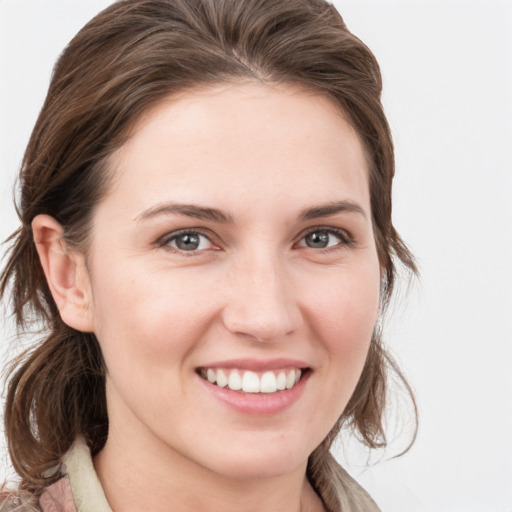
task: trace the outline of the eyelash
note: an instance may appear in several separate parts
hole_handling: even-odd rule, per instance
[[[294,247],[298,246],[312,249],[319,253],[328,253],[337,250],[353,246],[354,242],[353,238],[346,230],[332,227],[320,226],[314,226],[301,234],[299,241],[294,244]],[[157,241],[157,245],[171,252],[186,256],[193,256],[204,251],[204,249],[197,249],[188,251],[175,247],[170,246],[170,243],[185,235],[199,235],[207,239],[211,244],[216,245],[212,240],[212,233],[196,228],[192,229],[185,229],[166,234]],[[304,245],[298,245],[298,243],[303,241],[307,236],[315,233],[323,233],[336,236],[340,241],[339,243],[329,247],[315,249]]]
[[[331,235],[335,235],[340,241],[339,243],[329,247],[316,249],[312,248],[317,252],[322,253],[327,253],[341,249],[350,247],[354,245],[354,239],[346,230],[338,228],[323,226],[316,226],[312,228],[307,228],[309,229],[300,236],[299,242],[303,241],[308,235],[312,235],[314,233],[325,233]],[[301,245],[300,247],[310,248],[310,247]]]
[[[169,233],[160,238],[157,242],[157,245],[171,252],[177,253],[181,255],[188,256],[193,256],[203,251],[201,250],[194,250],[186,251],[178,248],[170,246],[170,243],[185,235],[199,235],[207,239],[211,244],[215,245],[212,239],[213,237],[211,233],[202,230],[197,228],[192,229],[184,229]]]

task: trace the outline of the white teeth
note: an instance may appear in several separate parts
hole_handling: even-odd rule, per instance
[[[280,371],[278,375],[276,384],[277,390],[282,390],[286,389],[286,375],[284,371]]]
[[[223,370],[218,370],[217,372],[217,376],[216,381],[218,386],[221,387],[226,387],[228,384],[228,378]]]
[[[210,368],[206,370],[203,367],[199,372],[202,377],[211,383],[223,388],[227,387],[232,390],[237,391],[242,391],[246,393],[273,393],[293,388],[300,379],[302,374],[301,370],[297,369],[291,369],[287,371],[282,370],[277,373],[270,371],[264,372],[261,376],[252,371],[214,369]]]
[[[257,374],[251,371],[246,371],[243,376],[242,383],[242,391],[249,393],[260,393],[260,380]]]
[[[232,390],[238,390],[242,389],[242,380],[240,376],[237,372],[231,372],[228,379],[228,387]]]
[[[286,388],[289,389],[293,387],[295,383],[295,370],[290,370],[287,375],[286,378]]]
[[[263,373],[261,378],[260,387],[260,391],[263,393],[274,393],[277,389],[277,383],[276,378],[274,373],[270,371]]]

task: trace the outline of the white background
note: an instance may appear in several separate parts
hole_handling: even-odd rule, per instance
[[[370,46],[381,64],[385,83],[384,102],[396,141],[397,163],[394,222],[417,256],[423,276],[397,308],[388,331],[389,343],[415,388],[420,408],[420,429],[416,445],[403,457],[387,461],[394,451],[384,454],[384,461],[363,472],[357,463],[351,468],[385,512],[512,512],[512,291],[512,225],[512,1],[338,0],[336,4],[351,30]],[[90,17],[111,2],[106,0],[0,0],[0,238],[4,239],[17,226],[11,199],[13,181],[26,143],[44,97],[53,63],[63,46]],[[3,352],[10,338],[8,328],[3,327],[1,339]],[[0,477],[8,474],[4,457],[0,456]]]

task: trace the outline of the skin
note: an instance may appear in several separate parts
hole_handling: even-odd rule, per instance
[[[329,432],[347,404],[361,373],[379,311],[380,268],[373,235],[366,158],[357,134],[329,99],[286,85],[272,86],[243,82],[190,91],[162,102],[141,119],[129,139],[109,161],[115,178],[112,188],[96,208],[87,256],[66,249],[61,242],[62,229],[51,217],[40,216],[34,220],[35,238],[46,275],[64,321],[78,329],[96,333],[107,365],[107,395],[110,429],[107,444],[93,462],[113,510],[127,512],[139,510],[284,511],[324,510],[305,477],[308,456]],[[242,358],[265,360],[284,357],[305,361],[311,370],[301,397],[285,410],[273,415],[247,415],[231,409],[208,393],[196,370],[214,361]],[[220,209],[231,222],[197,218],[162,209],[172,203]],[[201,245],[194,251],[179,250],[174,233],[184,229],[201,233]],[[304,219],[304,211],[341,202],[351,208]],[[317,231],[326,237],[328,248],[309,247],[308,233]]]

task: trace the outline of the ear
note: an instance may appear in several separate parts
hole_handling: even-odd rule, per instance
[[[38,215],[33,220],[32,227],[35,244],[44,273],[51,293],[59,311],[62,319],[67,325],[77,330],[85,332],[93,332],[92,296],[89,278],[84,256],[81,252],[68,248],[63,239],[64,229],[53,217],[46,215]]]

